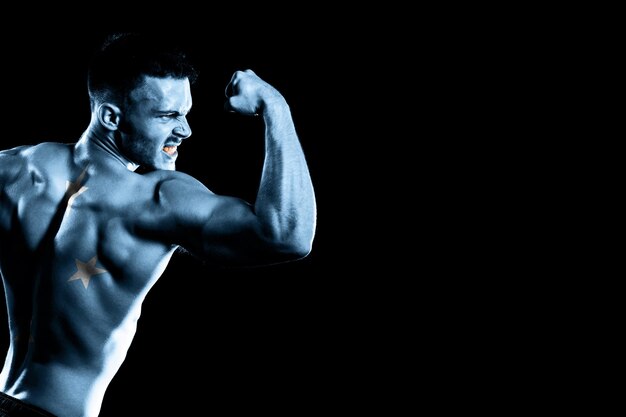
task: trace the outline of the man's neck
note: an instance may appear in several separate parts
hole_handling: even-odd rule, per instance
[[[78,157],[86,162],[93,163],[93,162],[100,163],[114,167],[123,167],[131,171],[135,171],[139,166],[125,157],[117,145],[112,133],[107,131],[102,131],[90,125],[78,141],[75,146]]]

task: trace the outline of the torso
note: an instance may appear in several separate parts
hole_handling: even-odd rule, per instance
[[[5,286],[12,342],[0,378],[0,391],[62,416],[97,416],[107,386],[122,362],[133,338],[143,299],[165,268],[177,246],[159,236],[160,225],[167,221],[167,213],[160,213],[159,186],[172,174],[166,171],[142,175],[126,170],[113,170],[93,164],[86,167],[77,162],[73,145],[44,144],[22,149],[0,160],[6,175],[0,178],[0,266]],[[67,181],[74,183],[66,195]]]

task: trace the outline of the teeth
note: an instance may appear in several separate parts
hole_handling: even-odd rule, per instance
[[[164,152],[165,152],[170,155],[172,155],[176,152],[177,148],[177,146],[166,146],[164,147],[163,148]]]

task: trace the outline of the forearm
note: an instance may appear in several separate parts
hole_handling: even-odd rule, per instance
[[[264,163],[260,186],[255,205],[256,214],[261,223],[264,234],[274,242],[293,248],[302,255],[306,255],[310,250],[310,246],[315,232],[316,208],[314,192],[307,164],[295,130],[289,107],[281,96],[266,104],[263,109],[263,116],[265,123],[265,138],[266,146]]]

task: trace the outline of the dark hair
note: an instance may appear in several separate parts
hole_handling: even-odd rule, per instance
[[[92,107],[96,102],[111,101],[122,106],[128,95],[138,84],[144,76],[164,77],[172,77],[178,79],[188,78],[192,84],[197,79],[197,73],[184,52],[173,45],[167,39],[163,39],[158,36],[132,33],[110,35],[105,41],[101,49],[93,56],[88,73],[88,90]]]

